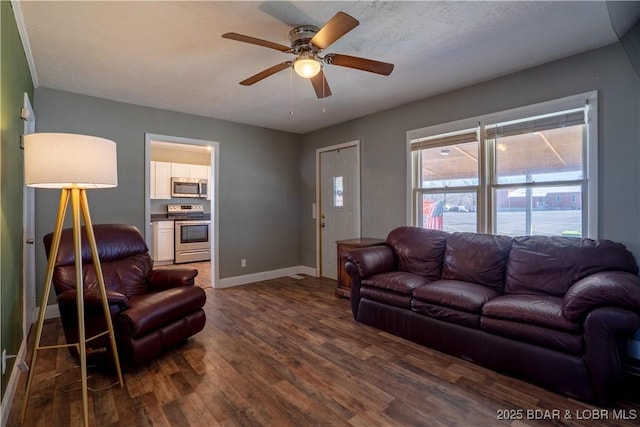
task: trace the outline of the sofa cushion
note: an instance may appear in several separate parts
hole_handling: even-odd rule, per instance
[[[420,275],[401,271],[394,271],[392,272],[378,274],[362,280],[362,285],[381,289],[390,290],[402,294],[411,295],[416,288],[429,283],[429,279]]]
[[[361,299],[366,299],[382,303],[386,305],[398,307],[404,309],[409,309],[411,306],[411,295],[396,292],[391,290],[362,285],[360,289],[360,293]]]
[[[443,231],[419,228],[415,227],[399,227],[390,232],[387,238],[387,243],[393,250],[397,258],[398,264],[398,270],[425,276],[431,280],[436,280],[440,279],[441,273],[441,269],[447,237],[449,233]]]
[[[426,277],[407,272],[397,271],[374,275],[361,281],[360,295],[361,297],[404,308],[410,308],[413,290],[430,282]]]
[[[512,238],[507,236],[471,233],[453,233],[447,238],[442,273],[442,278],[470,282],[502,290],[504,286],[506,264],[511,246]]]
[[[509,293],[530,294],[544,294],[556,296],[563,296],[573,283],[587,276],[601,271],[618,270],[637,274],[638,267],[632,254],[626,249],[624,245],[606,240],[579,239],[567,237],[532,236],[514,237],[507,264],[505,286],[505,292]]]
[[[504,295],[493,299],[484,304],[482,311],[481,328],[487,332],[575,354],[581,354],[583,350],[582,329],[581,324],[574,323],[564,318],[561,312],[562,306],[562,298],[542,295]]]
[[[562,298],[542,295],[517,295],[503,295],[488,302],[483,306],[482,315],[485,317],[507,320],[527,324],[531,324],[563,331],[578,333],[582,333],[582,328],[580,323],[575,323],[568,320],[562,315],[562,306],[563,302]]]
[[[417,288],[413,293],[414,299],[416,300],[465,311],[472,313],[481,313],[483,305],[488,301],[499,296],[501,294],[495,289],[468,282],[453,280],[439,280]]]
[[[413,293],[412,310],[421,314],[444,321],[455,323],[466,326],[476,328],[480,328],[480,314],[483,306],[487,301],[500,295],[496,289],[468,282],[452,280],[439,280],[417,288]]]

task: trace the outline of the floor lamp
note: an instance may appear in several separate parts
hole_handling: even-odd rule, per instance
[[[51,249],[49,257],[36,331],[35,341],[21,414],[21,422],[24,421],[28,401],[34,375],[38,351],[43,349],[67,347],[76,347],[80,359],[84,425],[88,427],[88,398],[86,342],[99,336],[109,335],[112,353],[120,386],[124,386],[117,351],[114,331],[106,295],[106,290],[90,216],[86,189],[108,188],[117,186],[117,159],[115,142],[105,139],[86,135],[51,133],[34,133],[24,137],[25,185],[33,187],[55,189],[61,189],[61,194]],[[61,345],[41,346],[40,344],[47,302],[51,288],[54,268],[69,200],[71,200],[77,295],[78,343],[69,343]],[[93,337],[85,337],[82,260],[81,251],[81,215],[84,222],[87,239],[89,243],[107,325],[107,330]]]

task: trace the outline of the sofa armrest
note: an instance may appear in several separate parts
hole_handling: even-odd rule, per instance
[[[127,307],[128,298],[123,294],[118,292],[108,290],[106,291],[108,306],[118,305],[121,310]],[[83,296],[85,307],[99,306],[103,303],[98,289],[84,290]],[[57,299],[58,303],[64,305],[77,305],[77,293],[76,289],[70,289],[60,294]]]
[[[562,311],[563,316],[571,321],[578,321],[582,319],[591,311],[597,308],[606,306],[623,308],[635,311],[640,310],[640,277],[627,272],[617,271],[607,271],[593,274],[578,281],[571,286],[563,298]]]
[[[394,270],[396,264],[394,255],[392,250],[389,246],[383,245],[354,249],[343,253],[343,258],[347,261],[353,263],[357,269],[357,271],[361,278],[366,278],[378,274]]]
[[[384,245],[349,250],[341,255],[345,261],[345,269],[351,278],[351,282],[350,301],[353,315],[356,320],[360,301],[360,292],[361,280],[376,274],[392,271],[395,267],[395,258],[391,247]]]
[[[637,329],[640,323],[637,313],[631,310],[615,307],[601,307],[589,312],[584,321],[584,336],[585,350],[583,358],[592,381],[595,393],[595,400],[601,405],[609,404],[612,396],[615,396],[615,391],[620,389],[620,384],[623,377],[623,367],[622,360],[627,351],[627,344],[630,337]]]
[[[195,278],[198,274],[198,270],[193,268],[164,268],[160,269],[155,269],[150,272],[147,278],[150,290],[153,292],[157,292],[181,286],[193,286],[195,283]]]

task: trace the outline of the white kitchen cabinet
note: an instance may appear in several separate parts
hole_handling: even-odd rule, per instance
[[[171,177],[193,178],[204,179],[209,179],[210,167],[206,165],[187,164],[181,163],[171,163]]]
[[[153,241],[153,261],[159,263],[171,263],[174,259],[174,221],[155,221],[152,223]]]
[[[190,165],[189,177],[192,178],[206,179],[209,180],[209,171],[210,167],[205,165]]]
[[[150,199],[171,199],[171,169],[172,163],[164,162],[152,161],[150,169]]]
[[[171,199],[171,163],[165,162],[156,162],[156,177],[155,181],[156,189],[156,199]]]
[[[171,163],[171,177],[188,178],[190,178],[190,170],[192,165],[188,164],[178,163]]]

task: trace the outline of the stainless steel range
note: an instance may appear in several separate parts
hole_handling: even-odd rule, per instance
[[[175,264],[203,261],[211,260],[211,225],[210,216],[204,213],[204,209],[203,205],[168,205],[168,218],[174,219],[175,229],[175,256],[174,260]]]

